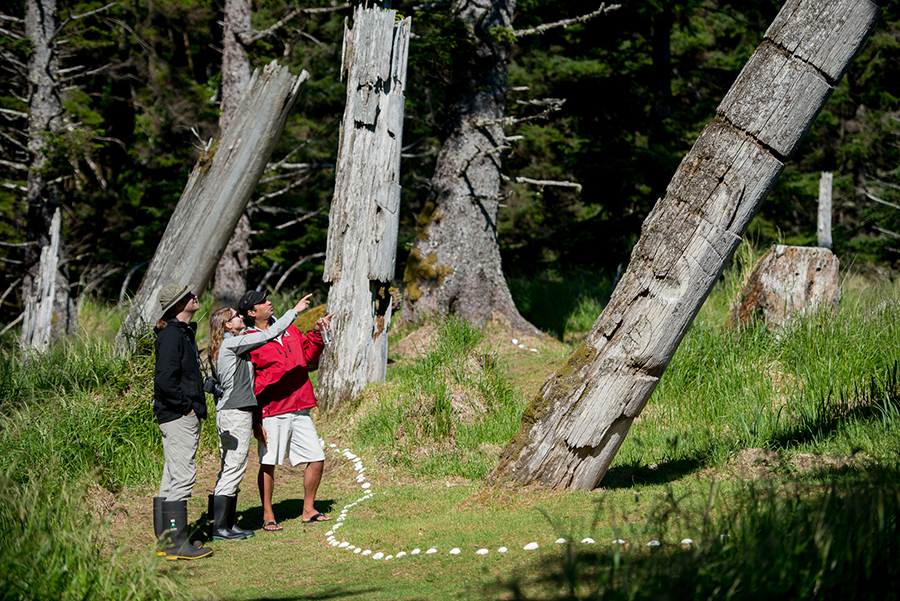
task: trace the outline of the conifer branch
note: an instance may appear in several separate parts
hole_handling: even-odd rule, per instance
[[[63,21],[52,34],[50,40],[54,40],[68,24],[73,21],[82,19],[107,10],[108,9],[119,4],[119,2],[113,2],[89,12],[78,15],[70,16]]]
[[[577,17],[562,20],[552,23],[542,24],[536,27],[522,30],[513,30],[511,33],[517,38],[525,37],[531,35],[542,34],[548,30],[561,27],[566,28],[574,24],[585,22],[596,17],[620,8],[620,5],[616,4],[607,6],[603,2],[599,8],[591,13]]]
[[[237,34],[239,38],[244,45],[248,46],[263,38],[273,34],[293,20],[300,14],[306,14],[336,12],[350,8],[350,3],[332,7],[295,8],[276,23],[264,30],[252,30],[240,32]]]
[[[582,185],[576,182],[549,180],[540,180],[518,176],[512,176],[502,175],[502,180],[514,183],[523,183],[535,185],[542,187],[548,186],[574,188],[577,192],[581,192],[582,188]]]

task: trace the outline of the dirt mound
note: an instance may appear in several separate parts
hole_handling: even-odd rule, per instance
[[[775,471],[789,471],[806,472],[832,470],[845,468],[853,464],[853,460],[849,457],[832,457],[809,454],[798,454],[788,458],[782,454],[774,451],[758,448],[740,450],[728,461],[725,471],[729,475],[743,480],[764,479],[772,476]]]

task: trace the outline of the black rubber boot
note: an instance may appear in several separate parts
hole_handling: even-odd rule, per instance
[[[253,534],[253,530],[245,530],[244,528],[240,528],[237,524],[237,494],[232,497],[227,497],[231,500],[228,504],[228,529],[239,534],[243,534],[245,538],[250,538]]]
[[[167,543],[166,560],[190,560],[202,558],[212,554],[214,550],[207,548],[199,548],[192,545],[188,542],[187,529],[187,513],[186,500],[180,501],[162,501],[162,519],[163,525],[166,530]]]
[[[228,526],[228,517],[231,497],[210,495],[209,499],[209,503],[212,508],[212,523],[210,535],[212,540],[238,540],[248,537],[244,534],[241,534],[232,530]]]
[[[156,540],[157,556],[162,556],[166,555],[165,546],[165,541],[161,538],[165,532],[163,525],[162,512],[162,507],[163,497],[153,497],[153,513],[155,540]]]

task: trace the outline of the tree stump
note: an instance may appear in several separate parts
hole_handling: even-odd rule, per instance
[[[732,324],[746,326],[757,319],[785,327],[794,317],[827,305],[837,310],[841,297],[839,282],[839,260],[829,249],[823,248],[773,245],[754,270],[742,292],[741,297],[732,309]]]

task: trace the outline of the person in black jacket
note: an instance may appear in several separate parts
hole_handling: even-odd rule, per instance
[[[199,443],[202,419],[206,417],[205,396],[197,346],[195,338],[196,324],[191,321],[199,307],[197,297],[183,284],[167,284],[158,294],[163,316],[157,323],[155,347],[156,355],[154,382],[154,409],[162,436],[165,462],[159,496],[154,499],[154,525],[157,538],[165,549],[157,554],[165,554],[168,560],[201,558],[212,554],[212,549],[195,547],[187,541],[187,500],[190,496],[196,479],[196,455]]]

